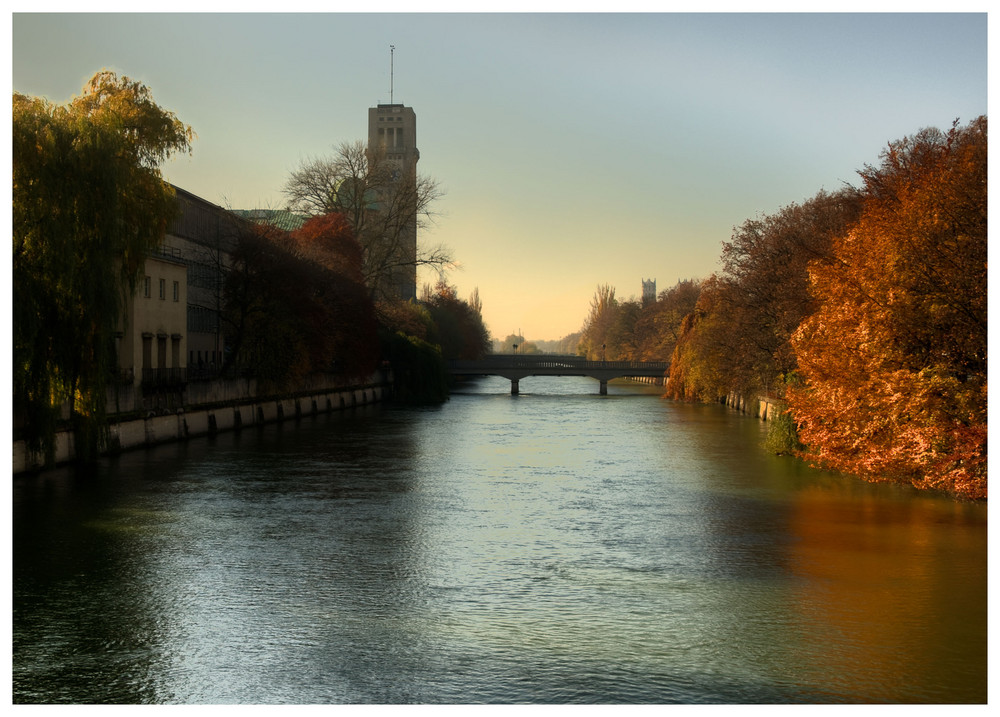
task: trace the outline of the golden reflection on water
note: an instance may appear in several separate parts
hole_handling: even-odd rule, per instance
[[[850,494],[850,478],[839,493],[828,486],[813,485],[800,491],[789,517],[789,532],[797,538],[789,547],[789,571],[800,578],[800,598],[792,603],[800,610],[806,633],[823,641],[821,673],[815,680],[837,686],[850,674],[853,689],[874,702],[892,700],[898,684],[906,683],[919,695],[923,684],[977,684],[982,703],[986,701],[987,603],[985,506],[909,495],[906,500],[888,500],[883,496]],[[927,691],[927,702],[952,701],[951,695]],[[969,665],[979,665],[978,672],[970,674]]]

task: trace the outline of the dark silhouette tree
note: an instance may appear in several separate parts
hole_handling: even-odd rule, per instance
[[[342,219],[334,215],[311,219],[291,235],[268,225],[248,225],[238,242],[226,284],[226,317],[230,330],[230,353],[223,371],[230,373],[236,370],[248,372],[272,388],[287,388],[310,374],[335,373],[348,380],[369,377],[378,362],[378,344],[373,303],[360,280],[360,250]]]
[[[489,333],[482,320],[481,307],[477,290],[473,292],[473,299],[478,306],[458,297],[457,288],[449,285],[443,280],[438,283],[433,291],[425,290],[424,302],[434,323],[433,337],[441,347],[442,355],[445,360],[459,359],[474,360],[483,357],[491,348]]]

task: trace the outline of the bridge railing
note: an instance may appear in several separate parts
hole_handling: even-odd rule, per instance
[[[476,361],[458,360],[449,362],[449,367],[454,371],[464,371],[498,369],[532,369],[615,370],[640,370],[644,372],[669,370],[669,362],[635,361],[593,361],[579,356],[493,354]]]

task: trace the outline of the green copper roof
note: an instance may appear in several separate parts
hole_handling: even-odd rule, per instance
[[[286,210],[257,209],[249,210],[233,210],[233,213],[245,219],[258,223],[265,223],[285,231],[291,232],[301,227],[309,217]]]

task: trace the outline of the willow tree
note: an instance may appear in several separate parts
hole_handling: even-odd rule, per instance
[[[16,423],[31,449],[51,455],[60,410],[67,404],[75,433],[77,457],[92,455],[102,441],[107,387],[114,368],[113,338],[123,319],[124,302],[134,291],[148,253],[159,243],[176,211],[173,188],[163,180],[158,166],[173,153],[189,150],[194,133],[171,113],[155,104],[149,88],[138,82],[105,70],[96,74],[77,97],[65,104],[54,104],[42,98],[14,93],[12,130],[13,318],[13,397]]]

